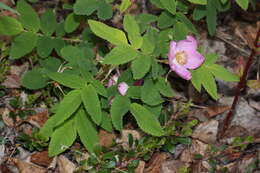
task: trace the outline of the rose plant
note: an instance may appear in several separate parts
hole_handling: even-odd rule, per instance
[[[31,60],[34,67],[23,76],[22,85],[26,88],[32,90],[42,90],[53,86],[59,89],[52,96],[58,98],[59,102],[53,105],[53,114],[40,130],[39,134],[50,140],[49,147],[49,156],[55,156],[67,150],[79,136],[80,140],[89,152],[93,152],[99,144],[98,131],[99,127],[110,132],[114,130],[121,131],[124,127],[123,116],[133,116],[141,130],[148,134],[155,136],[161,136],[170,135],[164,130],[165,126],[158,121],[166,104],[170,104],[169,100],[174,99],[173,82],[169,82],[167,73],[171,70],[187,83],[191,83],[199,92],[204,88],[213,99],[218,99],[216,79],[228,81],[239,81],[238,77],[216,63],[218,56],[214,54],[206,54],[195,39],[200,35],[192,21],[206,18],[209,34],[213,35],[217,24],[217,14],[229,9],[235,2],[225,0],[190,0],[186,1],[178,0],[154,0],[148,1],[157,9],[156,13],[152,11],[150,13],[130,14],[131,1],[122,0],[120,4],[111,0],[78,0],[73,4],[68,5],[72,8],[64,9],[66,16],[57,17],[58,13],[53,9],[48,9],[39,17],[32,6],[24,0],[20,0],[15,4],[16,10],[0,3],[0,7],[19,15],[15,17],[0,16],[0,35],[12,36],[12,42],[6,53],[10,59],[15,60],[22,58]],[[116,13],[122,17],[122,25],[114,24],[115,20],[110,20]],[[248,0],[237,0],[236,3],[244,9],[248,8]],[[170,79],[174,81],[177,77],[173,74]],[[190,20],[189,12],[192,12],[192,20]]]

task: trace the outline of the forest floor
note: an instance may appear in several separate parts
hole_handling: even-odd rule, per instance
[[[229,111],[233,100],[237,83],[217,81],[220,98],[216,101],[212,100],[206,93],[199,93],[190,85],[180,82],[175,89],[176,97],[172,101],[173,111],[172,115],[174,119],[185,114],[184,124],[193,120],[199,122],[194,126],[184,126],[190,135],[172,148],[172,152],[166,152],[159,144],[160,140],[150,139],[157,144],[146,145],[150,157],[146,159],[142,156],[138,158],[135,152],[137,146],[129,142],[129,133],[133,141],[142,139],[145,135],[130,124],[127,124],[121,134],[117,133],[109,133],[103,130],[99,130],[100,144],[105,147],[109,148],[109,152],[102,153],[103,156],[112,151],[132,155],[115,166],[114,172],[127,172],[126,165],[132,164],[136,173],[158,173],[193,172],[197,173],[210,172],[251,173],[260,173],[260,58],[256,56],[249,71],[246,89],[239,99],[234,116],[224,136],[220,137],[219,132],[223,124],[223,120]],[[0,62],[0,143],[0,173],[14,173],[18,172],[27,173],[37,173],[52,172],[71,173],[76,170],[80,172],[88,169],[85,161],[91,157],[78,141],[66,152],[54,158],[48,157],[47,144],[40,141],[34,136],[34,129],[42,126],[50,115],[48,107],[50,101],[46,90],[32,91],[24,89],[21,85],[21,77],[29,68],[31,62],[25,58],[17,61],[9,60],[2,51]],[[220,16],[216,34],[212,37],[208,37],[206,28],[202,23],[197,23],[198,28],[201,34],[199,41],[208,53],[216,53],[220,55],[218,63],[224,66],[234,73],[241,75],[248,57],[251,52],[251,46],[256,35],[257,29],[260,25],[260,8],[256,11],[243,12],[236,7]],[[48,3],[38,3],[39,14],[42,6],[47,4],[51,6],[53,2],[47,1]],[[5,37],[0,42],[7,44],[11,41]],[[193,99],[193,104],[186,104],[189,99]],[[103,162],[109,168],[109,160]],[[138,162],[130,162],[137,159]],[[169,79],[174,76],[169,75]],[[138,6],[134,10],[138,10]]]

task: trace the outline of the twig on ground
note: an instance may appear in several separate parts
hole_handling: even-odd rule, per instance
[[[251,55],[250,54],[250,52],[245,50],[242,48],[238,46],[230,41],[226,39],[225,39],[224,35],[225,35],[223,32],[219,31],[217,31],[215,36],[219,39],[230,45],[234,48],[236,49],[247,56]]]

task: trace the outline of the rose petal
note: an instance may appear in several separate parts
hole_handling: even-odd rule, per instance
[[[193,51],[197,49],[197,43],[196,39],[192,36],[188,36],[187,35],[186,40],[182,40],[177,43],[176,52],[179,51],[186,51],[184,52],[189,51]]]
[[[187,63],[184,65],[182,65],[186,68],[191,69],[195,69],[199,67],[203,63],[205,59],[199,52],[195,51],[188,51],[186,52],[188,57],[187,59]]]
[[[169,62],[170,64],[173,58],[174,58],[176,50],[175,52],[177,44],[177,42],[173,41],[172,41],[170,43],[170,47],[168,55]]]
[[[177,64],[173,64],[171,67],[172,70],[176,72],[179,76],[186,80],[190,80],[192,77],[191,73],[186,68],[182,66]]]
[[[118,89],[119,93],[123,96],[125,96],[129,87],[125,82],[122,82],[118,84]]]

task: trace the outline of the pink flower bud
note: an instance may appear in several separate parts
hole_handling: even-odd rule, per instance
[[[118,89],[119,93],[123,96],[125,96],[129,87],[125,82],[122,82],[118,84]]]

